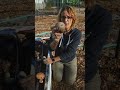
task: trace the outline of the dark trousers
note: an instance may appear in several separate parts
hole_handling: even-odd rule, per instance
[[[85,90],[101,90],[100,88],[101,82],[101,78],[100,77],[99,70],[94,77],[87,83],[85,83]]]

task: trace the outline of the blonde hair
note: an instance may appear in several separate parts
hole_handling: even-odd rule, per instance
[[[72,23],[71,28],[72,28],[76,20],[75,12],[71,6],[65,5],[67,6],[63,6],[60,10],[58,16],[58,21],[61,22],[61,16],[62,12],[67,11],[69,13],[73,20]]]

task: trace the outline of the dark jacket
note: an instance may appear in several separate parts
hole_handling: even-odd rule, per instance
[[[79,30],[75,28],[76,29],[71,30],[69,33],[65,34],[63,34],[63,37],[60,41],[55,51],[55,56],[60,56],[61,60],[61,62],[66,63],[74,59],[76,55],[76,51],[79,44],[80,44],[80,40],[81,34],[80,30]]]
[[[106,10],[98,5],[95,5],[94,7],[88,10],[87,8],[85,12],[86,13],[85,18],[85,34],[86,38],[85,43],[85,81],[87,82],[93,78],[96,73],[98,69],[98,58],[105,43],[109,32],[112,26],[112,18],[110,13]]]

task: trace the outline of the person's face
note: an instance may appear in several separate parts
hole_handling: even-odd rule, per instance
[[[71,27],[72,23],[73,20],[71,16],[67,11],[63,11],[61,14],[61,21],[65,24],[65,28],[68,32]]]

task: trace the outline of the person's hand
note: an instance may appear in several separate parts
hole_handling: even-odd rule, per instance
[[[45,74],[41,72],[36,74],[36,78],[40,80],[38,81],[41,83],[43,83],[43,79],[45,78]]]
[[[44,60],[44,64],[52,64],[53,62],[51,58],[49,57]]]

